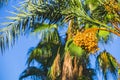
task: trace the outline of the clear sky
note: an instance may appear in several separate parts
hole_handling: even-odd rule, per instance
[[[26,68],[26,64],[25,66],[27,57],[27,52],[30,47],[35,47],[39,41],[39,40],[36,36],[30,35],[32,36],[21,36],[13,47],[13,48],[8,49],[10,50],[6,50],[6,52],[2,55],[1,51],[0,54],[0,80],[18,80],[20,73]],[[13,6],[16,6],[20,0],[11,0],[8,5],[4,5],[1,9],[0,7],[0,23],[7,21],[8,20],[4,19],[7,16],[9,16],[12,15],[7,12],[9,9],[10,11],[13,10],[11,11],[15,10],[11,7]]]
[[[4,53],[4,54],[3,56],[0,52],[0,80],[18,80],[20,74],[26,67],[25,63],[26,63],[27,56],[27,52],[30,47],[35,47],[39,41],[39,39],[35,36],[31,35],[33,36],[21,36],[13,47],[14,48],[11,48]],[[112,53],[112,54],[120,63],[120,38],[116,37],[113,41],[113,42],[104,47],[111,53]],[[4,17],[9,16],[11,15],[7,12],[5,11],[9,10],[13,10],[14,9],[10,6],[14,6],[18,4],[17,3],[21,0],[11,0],[9,3],[9,5],[5,5],[4,7],[0,8],[0,23],[7,21],[8,20],[4,19]]]

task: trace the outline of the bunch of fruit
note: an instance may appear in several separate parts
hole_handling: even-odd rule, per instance
[[[104,3],[105,10],[109,13],[114,13],[120,11],[120,7],[117,1],[116,3],[116,0],[109,0],[109,1]]]
[[[73,40],[74,44],[80,47],[81,47],[86,50],[86,51],[90,53],[95,53],[98,49],[99,51],[98,46],[98,41],[96,35],[96,30],[95,30],[91,28],[89,29],[87,29],[82,32],[77,32],[77,33],[74,38]]]

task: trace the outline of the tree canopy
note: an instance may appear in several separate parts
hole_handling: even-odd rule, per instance
[[[11,20],[11,22],[1,23],[8,26],[1,28],[0,29],[0,47],[2,52],[4,52],[8,47],[13,46],[16,40],[21,34],[25,34],[29,31],[32,33],[38,33],[42,35],[41,37],[41,41],[39,43],[35,48],[31,48],[29,52],[28,57],[27,64],[28,62],[28,68],[21,74],[20,79],[21,80],[30,76],[31,76],[31,79],[38,80],[40,79],[45,80],[93,80],[93,76],[96,76],[97,73],[96,70],[102,71],[104,80],[107,80],[107,72],[110,71],[113,76],[115,80],[118,79],[119,68],[117,60],[106,50],[100,51],[99,43],[103,45],[103,43],[107,45],[107,42],[110,41],[110,38],[115,35],[120,36],[120,30],[119,26],[120,22],[120,0],[26,0],[22,3],[20,8],[15,8],[18,12],[19,13],[13,12],[9,12],[15,15],[16,16],[8,17],[6,18]],[[88,68],[90,62],[89,55],[93,55],[97,56],[96,59],[96,68]],[[61,37],[59,33],[59,27],[66,27],[67,25],[66,37],[64,40],[65,44],[61,39]],[[35,66],[32,62],[36,62],[39,63],[39,66]]]

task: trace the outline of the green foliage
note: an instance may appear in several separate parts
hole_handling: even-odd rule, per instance
[[[109,21],[111,21],[114,17],[114,15],[112,14],[106,14],[105,18]]]
[[[66,75],[67,79],[74,77],[72,78],[76,78],[72,80],[76,80],[77,78],[91,80],[93,75],[91,72],[95,71],[92,69],[87,69],[87,67],[89,63],[89,54],[81,47],[79,47],[74,44],[72,39],[68,40],[67,38],[69,34],[71,34],[73,39],[77,32],[77,31],[82,33],[85,29],[94,28],[92,27],[97,28],[98,43],[101,39],[105,41],[104,42],[108,41],[110,36],[111,32],[119,36],[120,36],[120,31],[118,25],[120,22],[120,16],[119,12],[120,12],[119,8],[111,9],[111,6],[114,7],[113,5],[109,6],[106,6],[106,0],[26,0],[19,8],[13,7],[18,11],[16,12],[7,11],[15,15],[14,17],[7,17],[7,19],[11,20],[11,22],[7,22],[2,24],[7,25],[7,27],[0,28],[0,49],[3,53],[7,47],[13,46],[17,38],[22,34],[26,34],[27,30],[41,35],[41,39],[38,45],[33,49],[29,51],[29,54],[27,62],[28,62],[28,68],[21,74],[23,74],[20,78],[21,80],[29,76],[34,76],[40,79],[47,80],[43,78],[49,78],[48,74],[51,68],[54,74],[55,73],[60,70],[61,71],[66,71],[66,74],[70,71],[72,73],[72,77],[70,73],[70,76]],[[111,72],[115,74],[117,67],[117,62],[113,56],[109,53],[105,51],[102,51],[97,57],[97,58],[99,65],[103,71],[103,74],[106,74],[106,70],[110,70]],[[71,31],[67,32],[67,36],[65,40],[65,44],[62,45],[58,31],[58,27],[62,25],[63,24],[65,24],[69,26],[68,30],[71,29]],[[36,68],[36,66],[32,67],[31,66],[34,61],[39,63],[42,66],[40,68]],[[56,76],[54,77],[58,77],[62,80],[63,74],[58,72],[60,76]],[[74,24],[68,24],[70,20],[73,20]],[[66,51],[70,53],[71,54],[66,57],[65,58],[66,53]],[[57,58],[56,57],[59,50],[59,59]],[[57,66],[59,65],[60,69],[57,70],[56,66]],[[101,30],[101,28],[105,28],[105,31]],[[115,4],[118,5],[118,3],[116,0]],[[108,0],[109,4],[112,0]],[[73,32],[76,31],[75,35]],[[66,64],[63,63],[66,61]],[[74,73],[78,73],[77,75]],[[118,11],[115,10],[117,9]],[[74,28],[77,27],[76,29]]]
[[[49,66],[50,64],[51,66],[51,62],[48,62],[52,60],[53,57],[54,59],[55,54],[56,55],[58,47],[60,46],[60,42],[59,39],[58,34],[55,34],[54,32],[51,34],[49,33],[44,34],[42,40],[38,45],[36,48],[31,51],[29,51],[30,53],[28,60],[28,65],[34,60],[35,60],[43,65]],[[47,34],[47,36],[45,35]],[[49,60],[50,58],[51,60]]]
[[[97,8],[99,3],[99,1],[98,0],[85,0],[85,5],[89,8],[91,12]],[[94,2],[96,1],[96,3]]]
[[[118,69],[118,73],[120,76],[120,69]]]
[[[81,55],[85,53],[85,49],[84,51],[81,47],[76,46],[73,42],[73,40],[69,40],[66,42],[66,46],[65,49],[70,52],[71,55],[74,56],[81,57]]]
[[[44,50],[42,49],[37,48],[33,50],[28,59],[28,66],[33,60],[37,60],[36,61],[45,65],[46,65],[47,61],[47,60],[52,54],[51,50],[49,48],[48,51],[46,47],[46,50],[44,47]]]
[[[103,6],[101,5],[99,6],[94,10],[91,12],[91,16],[93,19],[97,19],[102,22],[105,23],[106,23],[105,19],[106,15],[106,13]]]
[[[7,27],[3,28],[0,29],[0,34],[1,32],[0,39],[0,43],[2,43],[1,46],[0,45],[2,51],[6,50],[5,49],[5,48],[7,46],[12,46],[9,44],[14,40],[16,39],[16,36],[18,36],[22,33],[24,33],[32,28],[33,29],[35,28],[36,24],[40,23],[41,24],[45,22],[47,19],[49,23],[49,24],[57,22],[61,20],[62,19],[62,15],[61,15],[59,10],[58,9],[59,6],[57,4],[60,4],[57,2],[55,2],[56,5],[53,6],[51,5],[52,3],[41,2],[38,4],[33,4],[35,3],[31,1],[27,1],[29,2],[26,2],[20,6],[20,8],[13,7],[20,13],[11,12],[11,11],[9,12],[15,15],[14,17],[8,17],[6,18],[14,22],[11,22],[7,23]],[[35,23],[35,21],[36,20],[39,22]],[[9,43],[7,44],[6,45],[6,46],[5,46],[5,42],[6,43]],[[11,41],[6,40],[8,39],[10,40],[11,38]],[[14,32],[15,36],[11,34],[13,34]],[[4,41],[2,40],[3,38],[4,40]],[[46,25],[41,25],[44,26]],[[63,3],[62,5],[64,5]],[[49,8],[50,7],[52,8]],[[56,15],[53,15],[54,14]]]
[[[97,33],[98,40],[104,40],[102,41],[107,42],[111,36],[110,35],[111,33],[107,31],[102,30],[98,30]],[[100,28],[100,26],[88,24],[86,24],[85,27],[85,29],[92,28]],[[101,28],[102,28],[102,27],[101,26]]]
[[[57,25],[53,24],[54,25],[50,24],[51,25],[47,24],[36,24],[35,29],[34,27],[34,31],[35,33],[48,29],[48,30],[54,28],[54,29],[57,28]]]
[[[32,76],[30,77],[34,80],[43,79],[44,80],[44,78],[46,74],[46,72],[38,68],[32,66],[30,67],[29,67],[25,70],[24,70],[20,76],[19,80],[22,80],[30,76]]]
[[[43,43],[46,42],[50,42],[51,44],[51,42],[55,44],[59,44],[60,42],[60,37],[57,29],[57,25],[54,25],[50,24],[52,25],[46,24],[36,24],[36,27],[34,28],[33,33],[37,34],[35,33],[37,33],[41,35],[41,38]]]
[[[105,75],[108,68],[112,73],[116,73],[116,72],[118,65],[116,59],[109,53],[105,51],[101,52],[98,56],[97,59],[101,68],[102,68],[104,74],[105,72]]]
[[[47,27],[44,22],[47,22],[47,24],[53,24],[61,22],[62,24],[63,19],[65,19],[69,20],[73,18],[77,18],[76,19],[80,25],[85,25],[86,23],[97,24],[98,26],[102,26],[107,28],[109,29],[112,27],[107,25],[106,25],[105,21],[97,21],[100,20],[96,17],[101,16],[99,17],[103,17],[104,13],[95,17],[94,16],[90,16],[93,12],[94,13],[99,13],[105,10],[102,10],[97,12],[95,11],[100,9],[98,8],[97,7],[99,5],[103,6],[102,5],[99,1],[101,0],[98,0],[97,4],[95,5],[93,4],[93,0],[87,0],[83,1],[79,0],[73,0],[71,1],[67,0],[59,1],[61,0],[50,1],[34,0],[29,0],[22,4],[21,4],[20,8],[13,7],[19,12],[19,13],[8,11],[16,16],[12,17],[7,17],[7,19],[9,19],[14,22],[10,22],[6,24],[8,24],[8,26],[0,30],[1,35],[0,36],[1,40],[0,41],[3,45],[1,45],[2,48],[0,49],[4,51],[4,50],[6,46],[11,46],[10,43],[17,38],[15,37],[20,35],[20,33],[23,33],[32,28],[33,29],[35,28],[37,24],[39,24],[45,27]],[[95,6],[95,8],[93,9],[90,8],[86,11],[86,5],[90,5]],[[93,10],[91,14],[90,12],[90,15],[86,12],[90,9],[91,10]],[[8,43],[5,47],[4,44],[6,43]],[[4,39],[4,43],[2,40],[2,37]],[[15,36],[11,34],[14,33],[15,33]],[[6,40],[8,39],[10,40],[10,39],[11,37],[11,41]],[[5,36],[7,39],[4,38]],[[37,23],[36,21],[37,19]]]
[[[99,30],[98,35],[99,39],[103,39],[105,42],[108,41],[108,40],[110,36],[110,32],[106,31]]]

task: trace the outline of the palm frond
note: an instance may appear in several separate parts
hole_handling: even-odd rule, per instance
[[[45,27],[41,27],[41,25],[38,25],[33,32],[37,33],[35,32],[41,32],[42,36],[42,38],[40,42],[37,46],[37,47],[33,49],[30,51],[29,50],[30,54],[27,62],[28,63],[28,67],[29,66],[31,62],[35,60],[36,61],[42,64],[43,65],[50,66],[48,65],[52,63],[53,62],[50,62],[52,59],[51,58],[55,56],[58,48],[59,47],[61,42],[60,43],[60,39],[57,29],[56,31],[56,26],[49,27],[51,26],[49,25],[45,24],[41,24]],[[51,60],[49,60],[50,58]],[[49,64],[47,63],[49,62]]]
[[[8,27],[0,28],[0,43],[2,43],[1,46],[0,45],[2,51],[4,51],[6,46],[10,46],[12,40],[14,43],[13,39],[14,41],[17,35],[18,36],[21,34],[19,33],[24,33],[28,30],[31,30],[32,27],[34,30],[36,23],[41,23],[41,24],[47,20],[47,22],[48,24],[55,23],[62,19],[63,18],[61,14],[59,9],[57,9],[61,6],[58,7],[58,3],[55,3],[53,6],[51,3],[47,3],[47,2],[43,4],[44,3],[36,4],[32,3],[34,2],[29,1],[27,2],[25,2],[24,5],[23,3],[21,8],[16,8],[16,7],[14,8],[20,12],[16,14],[17,13],[11,12],[11,13],[15,14],[15,17],[7,17],[7,19],[9,19],[13,21],[11,24],[11,22],[6,26]],[[6,44],[8,40],[8,44],[5,45],[5,42]],[[6,36],[7,39],[5,39]],[[11,38],[11,42],[10,40]],[[4,42],[3,40],[4,39]]]
[[[40,32],[44,30],[57,29],[58,26],[55,24],[44,24],[46,23],[40,24],[39,23],[35,25],[33,32],[35,33]]]
[[[91,77],[95,75],[95,70],[91,68],[87,68],[89,69],[84,69],[83,71],[83,75],[77,78],[80,80],[93,80],[93,77]]]
[[[35,60],[43,65],[46,65],[47,63],[48,58],[52,56],[52,52],[50,46],[46,46],[48,45],[38,48],[34,49],[30,55],[27,62],[28,62],[28,65],[30,65],[30,63],[34,60]]]
[[[28,18],[29,15],[26,11],[26,15],[24,12],[25,17],[23,17],[27,19],[22,20],[21,18],[17,17],[7,17],[10,19],[14,21],[15,22],[12,22],[8,23],[7,27],[0,28],[0,43],[4,45],[1,45],[0,47],[3,47],[1,49],[2,53],[5,49],[7,47],[12,46],[15,42],[17,37],[18,38],[20,34],[20,33],[26,31],[28,27],[27,23],[29,22],[29,16]],[[3,41],[4,39],[4,43]]]
[[[81,25],[86,21],[87,21],[93,24],[97,24],[103,26],[107,28],[111,28],[109,26],[95,19],[93,20],[85,10],[84,5],[85,7],[84,1],[76,0],[68,1],[70,0],[54,0],[56,1],[50,0],[45,1],[43,0],[29,0],[25,1],[25,2],[21,4],[21,8],[16,8],[15,6],[15,8],[19,13],[16,14],[15,12],[10,12],[12,13],[16,16],[12,17],[6,17],[14,22],[10,23],[12,22],[10,22],[7,27],[1,28],[0,31],[0,40],[1,38],[0,43],[4,44],[1,46],[1,48],[3,52],[6,46],[11,46],[9,45],[3,46],[7,41],[4,37],[7,37],[8,40],[10,40],[10,38],[13,40],[15,40],[16,36],[19,36],[21,32],[25,32],[24,33],[28,30],[34,29],[36,24],[41,23],[39,24],[45,23],[50,24],[54,24],[60,22],[66,17],[68,17],[69,14],[69,18],[66,19],[69,20],[74,17],[75,17],[79,20],[78,21],[82,22]],[[3,43],[2,39],[2,37],[5,41]],[[12,35],[12,33],[15,33],[15,36]],[[8,42],[10,45],[11,41],[8,41]],[[8,35],[9,33],[10,37]]]
[[[70,52],[71,55],[74,56],[81,57],[85,52],[85,50],[78,46],[77,46],[74,44],[72,39],[71,39],[67,41],[66,44],[65,49]]]
[[[60,39],[59,32],[58,34],[58,29],[56,25],[52,25],[51,23],[51,25],[47,24],[37,24],[33,31],[33,33],[40,35],[39,34],[41,35],[41,41],[44,42],[50,42],[51,44],[51,42],[55,44],[57,44],[61,42]]]
[[[100,53],[97,58],[99,66],[100,66],[103,71],[104,76],[105,75],[107,71],[108,70],[112,71],[110,72],[116,74],[118,66],[116,59],[109,53],[105,51],[104,51]]]
[[[46,72],[41,70],[40,69],[33,66],[31,67],[29,67],[22,72],[19,78],[19,80],[22,80],[30,76],[32,79],[33,80],[42,80],[40,79],[44,80],[45,78]]]
[[[89,0],[85,0],[85,4],[87,7],[85,8],[89,8],[90,12],[91,12],[97,8],[100,4],[99,0]],[[94,2],[96,1],[96,3]]]

